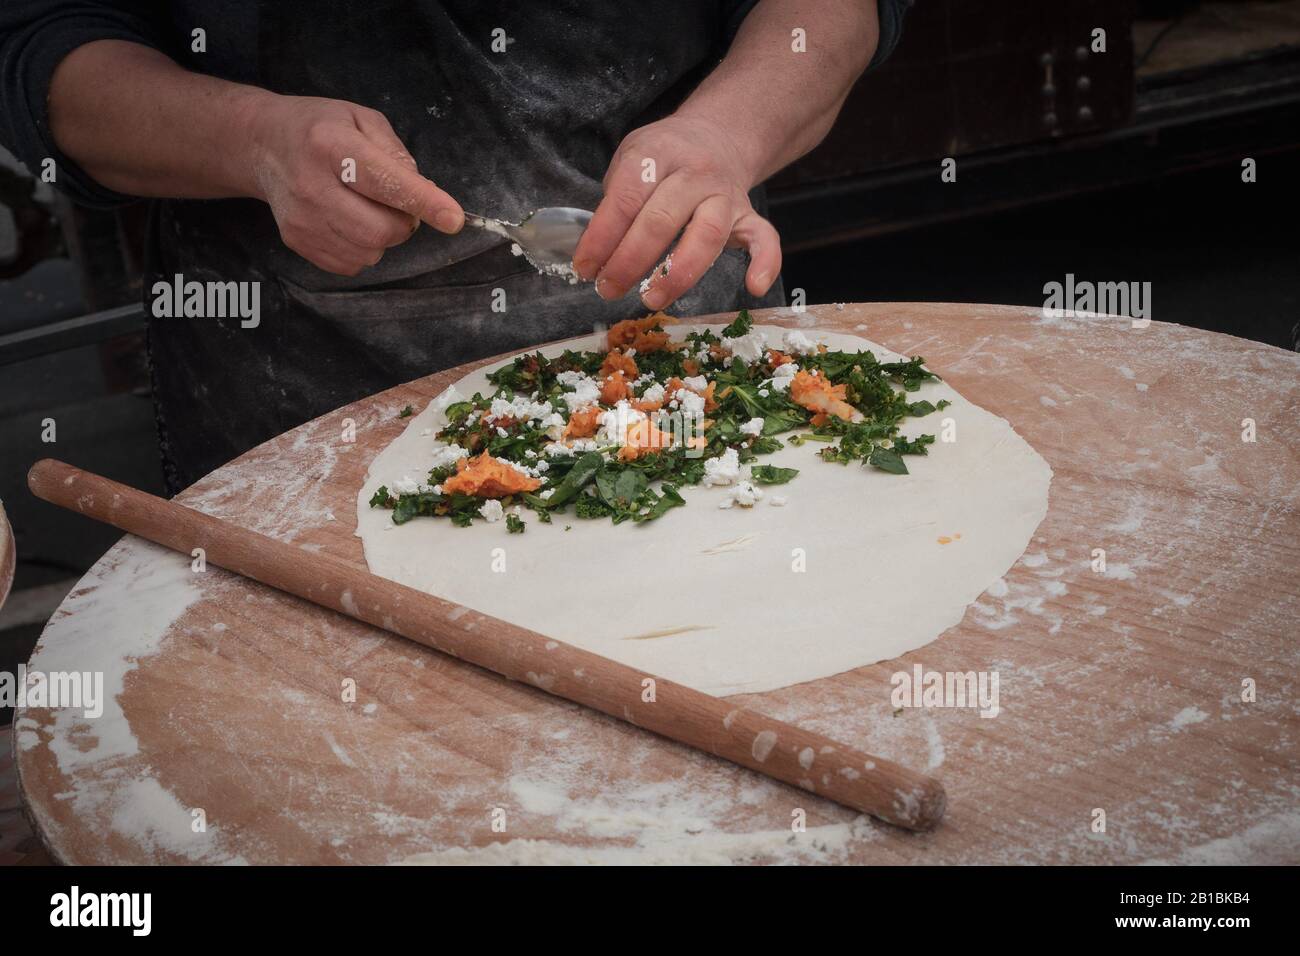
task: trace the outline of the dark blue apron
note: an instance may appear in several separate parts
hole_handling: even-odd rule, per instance
[[[474,212],[511,219],[542,205],[597,206],[608,161],[625,133],[668,112],[717,61],[745,3],[699,0],[628,4],[583,0],[505,4],[457,0],[354,3],[231,3],[226,25],[247,35],[210,39],[208,55],[190,55],[187,66],[286,93],[343,99],[382,110],[425,174]],[[590,287],[539,276],[498,238],[470,228],[450,238],[425,227],[357,278],[324,274],[285,248],[267,206],[252,200],[158,202],[150,242],[146,292],[158,278],[260,282],[260,325],[242,329],[238,319],[151,318],[148,342],[168,485],[176,491],[259,442],[358,398],[458,363],[592,330],[646,312],[635,295],[607,304]],[[781,303],[780,285],[759,302],[744,291],[745,255],[729,250],[672,312],[685,316]],[[178,43],[195,25],[214,30],[210,17],[187,18],[185,2],[171,13]],[[490,40],[498,27],[508,36],[507,53],[493,53]],[[504,290],[506,312],[492,311],[495,290]]]

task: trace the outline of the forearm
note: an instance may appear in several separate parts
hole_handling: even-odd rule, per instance
[[[677,115],[709,122],[723,129],[752,180],[748,185],[755,185],[814,148],[830,129],[852,85],[870,63],[880,37],[875,0],[761,0],[745,20],[721,65],[687,98]],[[806,52],[794,52],[794,29],[805,30]]]
[[[273,93],[185,70],[163,54],[144,45],[118,40],[101,40],[80,46],[61,61],[53,76],[49,96],[50,128],[59,149],[104,187],[134,196],[190,198],[225,198],[258,195],[251,155],[249,116]]]

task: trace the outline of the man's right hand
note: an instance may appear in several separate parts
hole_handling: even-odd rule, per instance
[[[408,240],[422,221],[444,233],[455,233],[464,226],[464,213],[457,201],[418,172],[415,161],[381,112],[342,101],[309,97],[274,96],[253,98],[245,107],[251,138],[252,179],[257,196],[270,205],[285,245],[323,270],[351,276],[378,262],[386,249]]]
[[[351,276],[379,260],[385,249],[407,240],[421,220],[446,233],[458,232],[465,218],[458,203],[417,171],[416,164],[382,113],[340,100],[286,96],[183,69],[159,51],[137,43],[114,39],[93,41],[76,48],[60,62],[50,82],[50,128],[59,147],[102,187],[132,196],[179,198],[259,197],[270,205],[286,245],[322,269]]]

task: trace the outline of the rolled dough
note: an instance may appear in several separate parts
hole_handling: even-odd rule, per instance
[[[765,488],[766,497],[752,508],[718,508],[727,491],[717,487],[682,487],[687,504],[644,526],[559,515],[547,526],[525,509],[526,533],[508,534],[504,521],[458,529],[445,520],[419,519],[394,527],[390,511],[368,507],[374,490],[406,475],[423,481],[443,415],[434,402],[411,418],[405,431],[373,460],[358,499],[358,531],[372,572],[714,695],[764,691],[832,675],[918,649],[961,620],[967,606],[1005,573],[1024,551],[1047,510],[1051,468],[1008,422],[974,405],[942,382],[923,385],[914,397],[953,403],[942,411],[903,421],[903,435],[936,434],[928,456],[908,456],[906,477],[822,461],[815,442],[786,447],[760,462],[800,469],[793,482]],[[859,336],[802,330],[833,350],[872,350],[883,362],[904,358]],[[603,336],[594,335],[541,349],[546,354],[603,347]],[[485,367],[454,385],[461,394],[490,393]],[[785,329],[757,326],[778,347]],[[939,438],[947,418],[956,426],[953,442]],[[778,493],[788,500],[782,508],[769,503]],[[674,339],[691,327],[674,326]]]

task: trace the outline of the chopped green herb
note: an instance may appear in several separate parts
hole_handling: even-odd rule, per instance
[[[604,428],[578,452],[558,437],[577,406],[575,382],[593,378],[599,385],[605,350],[568,351],[551,358],[538,351],[515,358],[486,375],[491,389],[447,406],[438,441],[459,446],[472,457],[485,453],[522,471],[537,487],[501,497],[502,505],[528,507],[544,525],[571,509],[578,518],[640,523],[657,519],[686,503],[679,489],[703,481],[706,463],[733,448],[755,484],[788,484],[801,470],[762,464],[760,459],[785,447],[819,442],[816,457],[843,465],[855,462],[895,476],[909,474],[903,456],[926,455],[934,435],[903,436],[899,429],[907,418],[922,418],[949,406],[948,400],[913,399],[909,393],[939,378],[925,368],[923,358],[881,363],[872,352],[819,351],[791,356],[801,369],[825,377],[855,412],[853,421],[824,416],[813,426],[814,413],[793,400],[788,388],[778,387],[770,354],[747,362],[718,348],[753,331],[753,317],[743,309],[719,336],[709,330],[689,331],[675,347],[628,354],[638,373],[628,378],[634,403],[669,379],[704,374],[712,385],[700,443],[688,447],[680,440],[666,448],[626,456]],[[372,507],[390,508],[395,525],[420,517],[442,517],[463,528],[480,519],[483,498],[440,491],[457,470],[453,463],[430,471],[425,489],[396,496],[383,486],[369,499]],[[517,513],[506,515],[508,533],[522,533],[527,525]],[[666,399],[665,415],[678,409],[676,400]],[[502,401],[522,411],[501,412]],[[762,419],[762,429],[745,427],[756,419]],[[415,410],[407,405],[400,417],[409,417]]]
[[[784,484],[788,482],[799,474],[799,469],[785,468],[768,465],[758,465],[751,468],[751,477],[753,481],[762,484]]]

